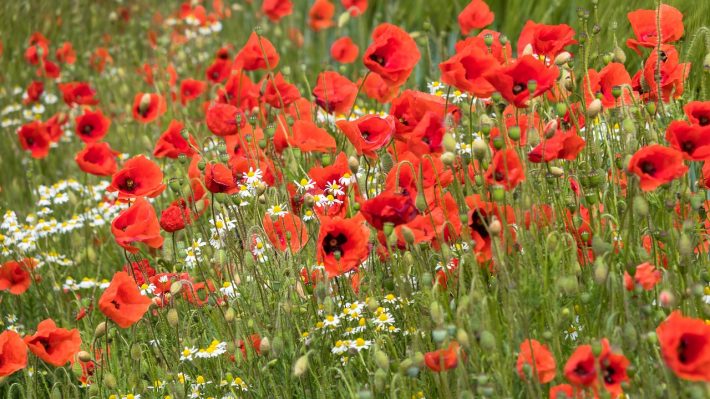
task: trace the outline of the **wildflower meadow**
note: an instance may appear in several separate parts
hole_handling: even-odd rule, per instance
[[[353,398],[561,398],[710,398],[710,2],[703,0],[65,0],[0,1],[0,342],[0,397],[24,399]]]

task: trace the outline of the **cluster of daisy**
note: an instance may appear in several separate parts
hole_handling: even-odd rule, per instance
[[[27,121],[41,120],[46,110],[45,105],[50,105],[55,104],[58,100],[58,96],[52,93],[43,92],[40,98],[40,102],[24,107],[21,101],[15,101],[10,104],[4,106],[0,111],[0,127],[4,128],[18,126]],[[0,90],[0,97],[21,97],[20,100],[25,100],[27,96],[26,92],[20,87],[16,87],[12,89],[10,96],[6,96],[5,90]]]
[[[216,340],[213,340],[208,346],[204,348],[190,347],[184,347],[180,355],[180,361],[192,361],[195,359],[202,359],[215,358],[220,356],[227,352],[227,343]]]
[[[193,240],[192,244],[187,248],[184,249],[185,255],[184,261],[185,265],[189,268],[193,268],[196,266],[202,255],[202,248],[208,244],[201,239],[202,238],[198,238]]]
[[[189,384],[186,397],[191,399],[204,398],[214,398],[215,396],[206,396],[205,391],[212,391],[219,392],[221,399],[227,399],[236,398],[234,392],[245,392],[249,390],[249,385],[240,377],[232,375],[232,373],[226,373],[219,383],[217,384],[201,375],[193,377],[181,372],[176,375],[177,382],[182,385]],[[157,380],[149,389],[155,391],[163,390],[166,386],[165,381]],[[168,394],[165,398],[171,398]]]
[[[456,89],[452,90],[448,90],[446,85],[438,81],[434,81],[427,84],[428,89],[431,95],[434,95],[440,97],[447,98],[451,103],[456,104],[461,103],[469,99],[468,94]]]
[[[67,277],[61,287],[55,287],[55,291],[60,289],[65,292],[92,289],[97,287],[103,290],[109,287],[110,281],[103,279],[99,281],[93,278],[85,277],[80,280],[76,280],[71,277]]]
[[[250,167],[248,171],[242,173],[242,182],[238,185],[239,190],[237,194],[243,201],[238,205],[245,206],[249,205],[247,199],[256,197],[259,188],[266,186],[262,179],[263,179],[263,172],[259,169],[254,169]]]
[[[11,330],[19,334],[23,334],[25,327],[24,325],[20,323],[16,315],[14,314],[7,314],[4,321],[0,317],[0,330]]]

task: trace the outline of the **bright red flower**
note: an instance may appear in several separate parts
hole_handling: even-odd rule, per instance
[[[293,10],[293,4],[291,0],[264,0],[261,9],[267,16],[271,21],[278,22],[282,18],[291,14]]]
[[[142,295],[135,281],[125,271],[120,271],[114,275],[108,288],[104,291],[99,300],[99,308],[103,314],[113,321],[121,328],[127,328],[139,321],[148,310],[152,302],[147,296]]]
[[[485,77],[507,101],[520,108],[527,108],[529,100],[542,94],[551,88],[554,84],[559,74],[559,69],[555,66],[547,66],[542,62],[530,55],[526,55],[519,58],[509,65],[500,67],[487,73]],[[529,88],[531,80],[535,82],[535,89],[531,94]]]
[[[162,211],[159,222],[160,226],[167,232],[172,233],[183,229],[192,222],[192,214],[190,210],[183,201],[178,201],[173,202],[169,207]]]
[[[673,121],[667,126],[665,138],[673,149],[680,151],[686,160],[700,161],[710,159],[710,126],[691,125],[683,121]]]
[[[544,140],[528,154],[528,160],[533,163],[548,162],[558,159],[574,160],[587,143],[577,134],[573,128],[565,132],[561,130],[556,131],[552,137]]]
[[[624,355],[611,352],[607,338],[601,340],[602,346],[602,351],[599,357],[598,362],[604,387],[610,393],[612,397],[619,397],[623,392],[621,384],[629,380],[627,373],[627,369],[630,362]]]
[[[576,399],[581,398],[579,390],[575,388],[568,384],[559,384],[550,388],[549,393],[549,399]]]
[[[377,74],[367,74],[364,81],[360,80],[358,84],[362,84],[362,89],[368,97],[384,104],[389,102],[399,94],[399,87],[390,85],[386,82]]]
[[[58,87],[62,92],[65,103],[70,106],[79,105],[96,105],[99,101],[96,97],[96,92],[87,82],[70,82],[66,83],[59,83]]]
[[[632,291],[635,287],[637,285],[647,291],[652,290],[657,283],[661,281],[663,276],[662,272],[649,263],[645,262],[637,266],[633,278],[626,271],[624,274],[625,287],[628,291]]]
[[[30,104],[35,103],[39,101],[41,96],[44,92],[44,83],[41,81],[33,81],[28,86],[25,93],[25,97],[23,99],[23,104],[27,105]]]
[[[316,124],[309,120],[296,120],[292,126],[293,136],[290,142],[291,145],[298,148],[304,153],[315,152],[330,152],[336,150],[336,143],[334,138],[324,129],[317,126]]]
[[[237,192],[238,190],[234,177],[230,168],[220,163],[208,163],[205,168],[204,180],[206,188],[213,193],[222,193],[233,194]]]
[[[635,51],[640,54],[638,46],[652,48],[658,46],[658,13],[656,8],[652,10],[636,10],[628,13],[627,15],[636,39],[628,38],[626,44]],[[682,13],[672,6],[665,4],[661,4],[660,9],[660,19],[661,43],[665,44],[674,42],[680,39],[684,35],[683,17]]]
[[[26,151],[30,151],[33,158],[37,159],[41,159],[47,156],[49,152],[51,140],[47,128],[47,126],[40,121],[32,121],[21,126],[17,132],[21,147]]]
[[[490,9],[484,0],[472,0],[461,12],[458,16],[458,22],[461,32],[464,36],[468,35],[472,30],[485,28],[493,22],[495,15]]]
[[[431,112],[437,115],[441,121],[450,116],[454,124],[458,123],[461,117],[461,111],[453,105],[447,102],[441,97],[413,90],[405,90],[396,98],[392,102],[390,113],[395,119],[396,138],[406,140],[411,133],[415,130],[422,121],[426,119],[430,120],[430,117],[425,118],[427,113]]]
[[[37,357],[54,366],[59,367],[63,366],[68,362],[72,361],[81,347],[82,341],[78,329],[67,330],[63,328],[58,328],[52,319],[46,319],[39,323],[36,331],[34,335],[25,337],[24,341],[27,346]]]
[[[263,101],[276,108],[283,108],[293,103],[302,97],[297,86],[286,81],[281,72],[271,76],[264,77],[265,85],[262,95]]]
[[[629,162],[628,170],[639,177],[640,181],[640,186],[643,191],[652,191],[661,185],[669,182],[684,175],[689,168],[683,162],[683,157],[682,153],[674,149],[658,145],[651,145],[639,149],[632,157]]]
[[[621,105],[633,103],[631,92],[629,92],[632,81],[630,76],[623,64],[613,62],[608,64],[598,72],[592,69],[588,69],[588,74],[584,79],[584,84],[583,91],[585,95],[585,102],[588,106],[595,98],[600,98],[605,108],[614,108]],[[614,97],[613,92],[615,87],[621,90],[622,94],[618,99]]]
[[[680,378],[693,381],[710,381],[710,326],[702,320],[683,316],[681,312],[677,310],[672,312],[670,316],[657,327],[656,332],[660,345],[663,358],[667,366]]]
[[[458,364],[458,359],[460,347],[457,341],[452,341],[447,348],[425,353],[424,356],[424,362],[429,369],[435,372],[440,372],[455,368]]]
[[[395,226],[407,223],[411,221],[418,215],[418,211],[409,195],[398,193],[391,191],[385,191],[376,196],[365,201],[361,208],[361,212],[365,219],[374,227],[378,230],[382,230],[385,224],[390,223]]]
[[[218,83],[222,82],[227,79],[230,75],[232,70],[232,61],[227,59],[217,58],[206,69],[205,74],[207,80],[213,83]]]
[[[528,19],[520,34],[517,46],[519,57],[523,55],[527,46],[530,45],[534,54],[545,56],[549,59],[554,59],[557,55],[563,51],[565,47],[577,43],[573,38],[576,32],[567,24],[552,25],[538,24]]]
[[[86,173],[98,176],[111,176],[116,172],[117,168],[116,156],[120,153],[111,149],[108,143],[101,142],[99,143],[89,143],[80,151],[76,155],[75,160],[80,169]]]
[[[501,33],[494,30],[484,29],[477,35],[473,37],[469,37],[456,43],[455,48],[456,52],[459,52],[470,46],[477,46],[484,50],[496,58],[500,64],[506,64],[512,60],[512,48],[511,44],[508,40],[505,45],[501,44],[500,39]],[[489,47],[485,42],[485,37],[490,36],[493,41]]]
[[[6,377],[26,367],[27,363],[27,349],[26,345],[20,336],[15,331],[9,330],[5,330],[0,335],[0,377]]]
[[[382,23],[373,31],[372,36],[373,41],[364,53],[363,61],[365,66],[371,71],[381,76],[384,81],[393,86],[400,86],[407,80],[420,58],[420,53],[416,44],[409,34],[397,26],[387,23]]]
[[[298,216],[290,212],[285,215],[274,218],[267,214],[263,217],[263,225],[265,233],[274,247],[281,251],[285,251],[289,250],[293,253],[299,252],[309,240],[308,229]]]
[[[111,225],[111,230],[114,236],[115,241],[123,248],[130,253],[137,253],[139,249],[131,244],[141,242],[152,248],[160,248],[163,243],[163,238],[160,234],[160,226],[153,206],[146,200],[139,196],[130,207],[122,211],[113,221]]]
[[[30,272],[37,265],[37,260],[26,258],[19,261],[8,261],[0,266],[0,291],[6,290],[13,295],[19,295],[25,292],[29,288],[32,283],[32,278]]]
[[[356,269],[368,257],[369,251],[368,242],[370,231],[359,217],[347,219],[336,217],[331,218],[323,216],[321,220],[320,230],[317,242],[317,258],[324,266],[330,279]]]
[[[596,360],[590,345],[582,345],[577,347],[566,363],[564,369],[565,378],[573,385],[578,386],[589,387],[596,384],[597,378]]]
[[[107,134],[111,124],[111,120],[107,117],[99,110],[93,111],[86,109],[82,115],[78,116],[75,120],[76,126],[75,130],[79,138],[86,143],[93,143],[101,141],[103,137]]]
[[[166,185],[162,183],[163,179],[163,174],[159,166],[154,162],[148,159],[143,155],[138,155],[126,161],[121,169],[113,175],[111,183],[107,188],[108,191],[118,191],[120,198],[131,198],[147,196],[152,198],[157,196],[164,191]]]
[[[187,139],[183,137],[183,133],[184,126],[180,121],[172,120],[165,132],[163,132],[156,143],[156,144],[153,154],[156,158],[163,158],[165,157],[174,159],[178,158],[180,154],[184,154],[188,157],[190,157],[197,152],[198,145],[193,136],[188,134]]]
[[[264,37],[260,36],[253,32],[244,46],[235,57],[234,64],[237,69],[242,69],[249,71],[264,69],[273,69],[278,65],[280,57],[273,45],[269,40]]]
[[[356,17],[362,14],[367,10],[368,4],[368,0],[341,0],[342,6],[349,12],[351,16]]]
[[[679,55],[676,49],[670,45],[662,45],[660,53],[660,70],[661,78],[660,82],[661,96],[664,102],[668,102],[672,98],[680,98],[684,90],[684,83],[688,76],[691,67],[691,63],[679,63]],[[632,80],[633,87],[642,94],[645,99],[650,100],[658,100],[658,83],[656,79],[656,75],[658,63],[659,52],[653,49],[644,63],[644,68],[635,75]]]
[[[516,366],[518,374],[521,379],[525,380],[526,376],[523,367],[526,363],[528,365],[540,383],[544,384],[553,380],[556,374],[556,363],[554,358],[547,346],[534,339],[528,339],[521,343],[519,349],[520,352],[517,359]]]
[[[710,101],[692,101],[684,106],[684,111],[689,120],[692,124],[696,124],[702,126],[706,126],[710,125]]]
[[[507,190],[512,190],[521,182],[525,180],[525,171],[515,149],[506,149],[495,152],[489,167],[484,176],[488,184],[502,186]]]
[[[196,99],[202,95],[206,90],[208,84],[203,81],[194,79],[185,79],[181,81],[180,88],[180,100],[183,105],[187,104],[188,102]]]
[[[217,103],[213,103],[208,107],[206,114],[206,122],[207,126],[212,133],[218,136],[229,136],[237,133],[240,127],[243,127],[246,123],[246,119],[239,109],[231,104]]]
[[[315,98],[315,102],[328,113],[334,113],[345,114],[349,113],[354,103],[358,93],[358,86],[347,78],[336,72],[332,71],[327,71],[319,74],[314,88],[312,93]]]
[[[335,12],[335,6],[328,0],[315,0],[309,12],[309,27],[314,31],[320,31],[328,28],[334,25],[333,17]]]
[[[148,123],[156,119],[166,112],[167,108],[165,100],[161,95],[153,93],[138,93],[135,97],[132,109],[134,119],[141,123]]]
[[[57,61],[68,64],[74,64],[76,60],[76,53],[74,50],[71,42],[64,42],[61,47],[56,50],[55,54]]]
[[[441,80],[447,84],[453,86],[462,91],[470,93],[479,98],[486,98],[491,96],[496,90],[483,76],[499,66],[498,61],[487,50],[476,45],[470,45],[458,50],[456,54],[447,60],[439,64],[439,68],[441,71]]]
[[[353,63],[357,58],[359,51],[358,46],[354,43],[350,37],[346,36],[335,40],[331,46],[330,50],[330,54],[333,59],[340,63],[345,64]]]
[[[390,116],[383,118],[376,115],[365,115],[353,121],[343,120],[336,121],[336,126],[340,129],[354,147],[358,155],[365,155],[371,158],[377,158],[376,152],[387,145],[390,141],[394,133],[394,119]]]

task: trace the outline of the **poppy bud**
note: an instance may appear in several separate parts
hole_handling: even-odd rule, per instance
[[[484,140],[480,138],[476,138],[473,143],[472,146],[473,152],[475,157],[480,160],[481,159],[485,157],[488,151],[488,146]]]
[[[402,232],[403,237],[406,243],[410,246],[412,246],[415,242],[415,238],[414,234],[412,230],[406,226],[402,226],[401,230]]]
[[[448,336],[448,332],[446,330],[442,329],[436,329],[432,331],[432,338],[435,343],[439,344],[443,342],[447,337]]]
[[[117,384],[116,378],[109,372],[105,372],[103,378],[103,384],[108,388],[112,390],[116,388]]]
[[[106,322],[102,322],[97,325],[97,326],[94,333],[94,338],[97,339],[105,335],[107,330],[107,324]]]
[[[384,370],[380,369],[377,369],[374,374],[374,385],[375,391],[380,392],[384,390],[386,383],[387,378],[387,374]]]
[[[693,244],[691,238],[685,233],[681,233],[678,246],[679,252],[683,257],[690,257],[693,253]]]
[[[90,353],[86,351],[79,351],[77,354],[77,358],[82,362],[88,362],[92,360],[92,357]]]
[[[469,336],[465,330],[459,328],[456,333],[456,341],[464,348],[468,348],[470,345],[470,341]]]
[[[595,261],[594,277],[595,281],[599,284],[603,284],[606,280],[608,275],[608,267],[606,263],[599,258],[598,257],[598,261]]]
[[[504,187],[498,185],[494,185],[496,186],[491,187],[491,196],[494,201],[499,202],[503,201],[505,196],[505,191]]]
[[[140,360],[142,353],[142,351],[139,343],[133,343],[130,349],[130,353],[131,359],[136,360]]]
[[[354,156],[350,156],[348,159],[348,166],[350,170],[351,173],[355,174],[358,172],[360,164],[358,158]]]
[[[484,43],[485,43],[487,47],[490,47],[492,45],[493,41],[493,35],[489,33],[484,35]]]
[[[394,165],[392,157],[389,153],[384,153],[380,158],[380,160],[383,172],[386,173],[390,171]]]
[[[271,344],[269,338],[267,337],[262,337],[261,340],[259,347],[259,351],[264,355],[268,354],[271,348]]]
[[[594,99],[589,105],[587,109],[587,115],[592,118],[596,117],[601,111],[602,109],[602,104],[601,100],[597,99]]]
[[[530,93],[534,93],[536,90],[538,85],[536,80],[529,80],[527,84],[527,88]]]
[[[430,312],[432,319],[433,320],[435,324],[439,325],[443,324],[445,315],[444,316],[444,311],[442,307],[438,302],[435,301],[430,304]]]
[[[175,308],[171,308],[168,312],[166,317],[169,325],[173,327],[177,327],[179,320],[179,316],[177,311]]]
[[[562,168],[554,166],[551,166],[549,170],[550,174],[555,177],[560,177],[564,175],[564,171]]]
[[[415,200],[415,205],[418,210],[423,213],[428,209],[428,205],[425,197],[422,191],[420,191],[417,195],[416,199]]]
[[[390,362],[390,361],[386,353],[380,350],[379,350],[375,352],[375,364],[381,369],[385,371],[389,370]]]
[[[646,104],[646,109],[649,114],[654,115],[655,115],[656,111],[656,105],[654,102],[650,102]]]
[[[348,11],[344,11],[338,18],[337,23],[338,28],[341,28],[346,25],[349,21],[351,16],[349,12]]]
[[[524,48],[522,54],[523,56],[528,55],[532,55],[533,53],[533,48],[531,43],[528,43]]]
[[[145,114],[151,102],[151,97],[149,93],[144,93],[141,98],[140,100],[139,107],[139,113],[141,114]]]
[[[198,162],[197,166],[200,171],[204,171],[206,166],[206,161],[204,159],[200,159]]]
[[[456,140],[451,134],[447,133],[443,136],[442,141],[442,143],[445,150],[446,151],[450,152],[454,152],[456,149]]]
[[[508,135],[512,140],[516,141],[520,139],[521,134],[521,130],[519,126],[511,126],[508,131]]]
[[[554,61],[556,65],[561,66],[567,63],[571,60],[572,57],[570,53],[566,51],[562,52],[556,56]]]
[[[633,202],[633,209],[635,213],[639,216],[644,217],[648,215],[649,213],[649,209],[648,204],[644,197],[639,195],[638,195],[634,197]]]
[[[480,334],[479,341],[481,348],[485,351],[491,351],[495,350],[496,344],[496,339],[494,335],[490,332],[486,330],[482,330]]]
[[[615,62],[619,63],[624,64],[626,60],[626,56],[624,52],[619,46],[615,46],[615,47],[612,52],[612,60]]]
[[[294,365],[293,372],[294,376],[299,377],[301,377],[308,369],[309,365],[308,354],[302,356],[297,359]]]

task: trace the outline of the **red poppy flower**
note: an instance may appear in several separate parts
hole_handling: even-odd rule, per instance
[[[227,59],[217,58],[206,69],[205,74],[207,80],[213,83],[218,83],[222,82],[227,79],[230,75],[232,70],[232,61]]]
[[[657,327],[656,332],[660,345],[663,358],[667,366],[680,378],[693,381],[710,381],[710,326],[702,320],[683,316],[681,312],[677,310],[672,312],[670,316]]]
[[[86,109],[83,114],[79,116],[75,119],[76,127],[76,132],[79,138],[86,143],[92,143],[100,141],[107,134],[111,124],[111,120],[107,117],[99,110],[93,111]]]
[[[59,112],[48,119],[44,124],[47,129],[50,141],[54,143],[58,142],[63,134],[63,130],[62,126],[67,123],[68,119],[68,115],[64,113]]]
[[[534,339],[529,339],[522,342],[519,348],[520,352],[517,359],[516,367],[519,377],[525,381],[526,377],[523,366],[527,364],[531,370],[536,375],[539,382],[543,384],[547,383],[553,380],[556,374],[556,363],[554,358],[547,346]]]
[[[236,68],[250,71],[262,69],[273,69],[279,64],[279,55],[271,42],[264,37],[260,36],[253,32],[244,46],[235,57],[234,63]]]
[[[475,243],[473,250],[480,264],[490,260],[492,257],[492,238],[489,232],[488,227],[494,218],[502,222],[504,219],[507,224],[512,224],[515,220],[514,212],[510,206],[499,207],[496,203],[484,201],[478,193],[465,198],[466,205],[468,206],[468,214],[467,223],[471,237]],[[502,229],[499,235],[501,238],[505,237],[505,229]],[[512,230],[508,231],[512,234]]]
[[[36,331],[34,335],[25,337],[24,341],[29,349],[39,358],[52,365],[58,367],[64,366],[67,362],[72,361],[77,352],[80,350],[82,342],[78,329],[67,330],[63,328],[58,328],[52,319],[46,319],[39,323]]]
[[[409,195],[386,191],[374,197],[365,201],[361,208],[362,215],[370,224],[378,230],[382,230],[385,223],[391,223],[395,226],[406,223],[414,219],[418,215],[418,211]]]
[[[455,48],[457,53],[471,46],[477,46],[493,56],[501,64],[507,64],[512,58],[512,47],[509,41],[504,44],[506,45],[501,44],[500,39],[501,33],[494,30],[484,29],[477,35],[473,37],[469,37],[456,43]],[[488,46],[485,40],[488,35],[493,39],[492,44]]]
[[[55,52],[55,56],[57,61],[68,64],[74,64],[76,60],[76,53],[74,50],[71,42],[64,42],[61,47],[58,48]]]
[[[188,134],[187,139],[183,137],[183,133],[184,125],[180,122],[172,119],[166,131],[161,134],[156,144],[153,154],[156,158],[163,158],[165,157],[173,159],[178,158],[180,154],[184,154],[188,157],[190,157],[197,152],[198,145],[193,136]]]
[[[496,90],[484,77],[484,75],[499,66],[498,62],[493,56],[488,53],[487,49],[472,45],[459,50],[456,54],[447,60],[439,64],[439,68],[441,71],[441,80],[447,84],[453,86],[462,91],[470,93],[479,98],[486,98],[491,96]]]
[[[624,355],[611,352],[607,338],[601,340],[602,346],[602,351],[599,357],[598,362],[604,387],[610,393],[612,397],[619,397],[623,392],[621,384],[629,380],[627,373],[627,369],[630,362]]]
[[[8,290],[9,293],[15,295],[19,295],[25,292],[30,286],[32,282],[32,278],[30,272],[37,265],[37,260],[26,258],[20,261],[6,261],[0,268],[0,291]]]
[[[207,189],[213,193],[222,193],[233,194],[237,192],[238,188],[235,182],[231,169],[220,163],[208,163],[205,168],[204,182]]]
[[[190,210],[184,202],[176,201],[162,211],[159,222],[160,226],[167,232],[172,233],[183,229],[192,222],[192,215]]]
[[[27,364],[27,349],[26,345],[20,336],[15,331],[9,330],[5,330],[0,335],[0,377],[5,377],[25,368]]]
[[[700,161],[710,159],[710,126],[691,125],[683,121],[673,121],[667,126],[665,138],[672,148],[681,152],[686,160]]]
[[[371,71],[381,76],[384,81],[393,86],[400,86],[406,81],[420,58],[420,53],[414,41],[409,34],[397,26],[387,23],[383,23],[374,29],[372,36],[372,42],[365,52],[363,60],[365,66]]]
[[[124,264],[123,271],[129,273],[133,278],[138,286],[141,286],[152,277],[156,275],[155,271],[150,265],[149,261],[147,259],[143,259],[137,262],[132,262],[129,264]]]
[[[38,159],[42,159],[48,155],[51,141],[47,129],[46,125],[39,121],[32,121],[21,126],[17,132],[21,147],[26,151],[30,151],[33,158]]]
[[[435,153],[439,153],[443,151],[443,139],[446,129],[443,118],[437,112],[426,112],[416,126],[406,138],[406,149],[417,155],[421,156],[425,154]],[[401,152],[400,147],[396,151]]]
[[[406,90],[391,102],[390,114],[395,118],[396,138],[406,140],[411,132],[415,130],[428,112],[433,112],[442,120],[450,116],[454,124],[457,124],[461,117],[461,111],[456,107],[448,103],[441,97],[413,90]]]
[[[424,356],[424,362],[429,369],[436,372],[444,371],[455,368],[458,364],[458,357],[460,345],[456,341],[452,341],[447,348],[425,353]]]
[[[383,118],[376,115],[366,115],[352,121],[344,120],[340,120],[336,122],[337,127],[341,130],[355,148],[358,155],[365,155],[371,158],[377,158],[376,152],[387,145],[390,141],[394,132],[394,119],[390,116]]]
[[[377,74],[369,74],[365,76],[364,81],[360,80],[358,84],[361,84],[363,90],[368,97],[377,101],[383,104],[385,104],[389,102],[399,94],[399,86],[391,86]]]
[[[568,384],[559,384],[550,388],[549,393],[549,399],[576,399],[581,398],[579,390],[575,389],[575,388]]]
[[[661,76],[660,85],[662,101],[668,102],[672,98],[680,98],[684,90],[684,83],[688,76],[691,67],[690,63],[679,63],[679,55],[676,49],[670,45],[662,45],[660,53],[660,72]],[[650,100],[658,100],[658,83],[656,79],[656,75],[658,63],[659,51],[653,49],[644,63],[644,68],[635,75],[632,80],[633,87],[642,94],[645,99]]]
[[[328,0],[316,0],[309,11],[309,27],[314,31],[320,31],[328,28],[334,25],[333,17],[335,10],[335,6]]]
[[[291,14],[293,10],[293,4],[291,0],[264,0],[261,9],[267,16],[271,21],[278,22],[282,18]]]
[[[689,168],[683,162],[683,154],[677,150],[659,145],[651,145],[639,149],[632,157],[629,162],[628,169],[630,172],[636,174],[640,179],[640,186],[643,191],[651,191],[661,185],[669,182],[684,175]]]
[[[130,207],[122,211],[113,221],[111,226],[111,230],[117,243],[127,251],[131,253],[138,253],[138,248],[130,244],[138,242],[142,242],[152,248],[160,248],[163,243],[163,239],[160,233],[160,226],[153,206],[146,200],[139,196]]]
[[[560,72],[555,65],[548,67],[542,62],[530,55],[526,55],[519,58],[509,65],[500,67],[487,73],[485,77],[508,102],[513,103],[516,107],[523,108],[527,108],[529,100],[542,94],[551,88],[554,84]],[[529,90],[529,82],[535,81],[535,89],[532,94]]]
[[[180,88],[180,101],[184,106],[188,102],[198,98],[205,92],[207,85],[204,81],[193,79],[185,79],[181,81]]]
[[[282,108],[293,103],[301,97],[301,95],[298,89],[295,85],[290,83],[285,80],[281,72],[271,76],[264,77],[265,85],[262,97],[264,101],[273,107],[278,108]]]
[[[533,163],[548,162],[558,159],[574,160],[587,143],[577,134],[573,128],[565,132],[559,130],[550,138],[543,141],[528,154],[528,160]]]
[[[142,295],[135,281],[125,271],[120,271],[114,275],[107,289],[104,291],[99,300],[99,308],[103,314],[113,321],[121,328],[127,328],[139,321],[148,310],[152,302],[147,296]]]
[[[260,348],[262,340],[260,334],[253,334],[249,336],[249,340],[250,346],[258,356],[261,353]],[[241,352],[245,360],[247,357],[246,345],[244,341],[240,339],[237,343],[237,346]]]
[[[469,34],[471,30],[484,28],[493,22],[495,15],[490,9],[484,0],[472,0],[461,12],[458,16],[458,23],[462,34],[465,36]]]
[[[250,111],[254,108],[259,106],[260,87],[256,84],[252,82],[244,72],[240,70],[229,76],[224,88],[218,90],[218,103],[228,103],[237,107],[244,112]]]
[[[161,95],[153,93],[138,93],[135,97],[132,110],[134,119],[141,123],[148,123],[160,117],[167,110],[167,106],[165,100]]]
[[[333,71],[326,71],[318,75],[317,82],[312,93],[315,98],[315,103],[329,113],[334,113],[345,114],[349,113],[358,93],[358,89],[357,85],[345,77],[338,73]]]
[[[23,104],[28,105],[39,101],[41,96],[44,92],[44,83],[41,81],[33,81],[28,86],[25,93],[25,97],[23,99]]]
[[[293,133],[293,137],[290,142],[292,146],[299,148],[303,153],[314,152],[328,152],[336,150],[336,144],[335,140],[326,130],[319,127],[316,124],[309,120],[296,120],[292,127]]]
[[[367,10],[368,4],[368,0],[341,0],[342,6],[349,12],[351,16],[356,17],[362,14]]]
[[[263,217],[263,225],[265,233],[274,247],[281,251],[289,250],[293,253],[299,252],[305,245],[309,239],[307,226],[305,226],[298,216],[288,212],[287,214],[274,218],[267,214]]]
[[[98,176],[111,176],[116,172],[117,168],[116,156],[120,153],[111,149],[108,143],[100,142],[102,143],[89,143],[80,151],[76,155],[75,160],[80,169],[86,173]]]
[[[528,19],[520,34],[517,47],[519,57],[525,53],[525,48],[530,45],[534,54],[545,56],[549,59],[554,59],[557,55],[563,51],[565,47],[577,43],[573,38],[576,32],[567,24],[552,25],[538,24]]]
[[[565,377],[572,385],[588,387],[596,384],[597,378],[596,360],[590,345],[582,345],[577,347],[566,363],[564,369]]]
[[[595,98],[600,98],[602,105],[606,108],[613,108],[625,104],[631,104],[633,100],[629,88],[632,83],[631,78],[623,64],[613,62],[608,64],[598,72],[590,68],[588,74],[584,79],[584,86],[585,102],[588,106]],[[614,97],[613,92],[614,88],[621,88],[622,94],[618,99]]]
[[[214,103],[208,107],[206,114],[206,120],[207,126],[211,132],[218,136],[226,136],[236,134],[239,128],[244,126],[246,123],[246,119],[239,110],[238,108],[230,104]]]
[[[324,266],[330,279],[356,269],[368,256],[369,252],[368,240],[370,232],[361,218],[354,218],[346,219],[339,217],[324,217],[321,218],[320,230],[318,239],[317,258]]]
[[[330,49],[330,54],[333,59],[340,63],[345,64],[353,63],[357,58],[359,51],[358,46],[354,43],[350,37],[346,36],[340,38],[333,42]]]
[[[146,196],[151,198],[159,195],[167,187],[162,182],[163,178],[163,174],[159,166],[141,154],[126,161],[121,169],[113,175],[111,183],[107,188],[108,191],[118,191],[120,198],[130,198]]]
[[[689,120],[692,124],[696,124],[702,126],[706,126],[710,125],[710,101],[692,101],[684,106],[684,111]]]
[[[627,15],[636,39],[628,38],[626,44],[635,51],[640,54],[638,46],[651,48],[656,47],[658,43],[658,19],[660,18],[661,44],[676,42],[684,35],[683,17],[682,13],[672,6],[665,4],[661,4],[660,9],[660,17],[656,9],[650,10],[636,10],[628,13]]]
[[[521,182],[525,180],[525,172],[516,151],[512,149],[505,149],[495,153],[487,170],[484,176],[488,184],[503,186],[507,190],[512,190]]]
[[[70,106],[79,105],[96,105],[99,101],[96,97],[96,92],[88,83],[82,82],[69,82],[67,83],[59,83],[58,87],[62,93],[65,103]]]
[[[662,272],[649,263],[645,262],[637,266],[633,278],[625,271],[624,276],[625,288],[629,291],[633,291],[636,285],[641,287],[647,291],[652,290],[655,285],[662,280]]]
[[[89,64],[93,69],[99,73],[103,72],[107,63],[112,65],[113,59],[107,49],[102,47],[99,47],[92,53],[89,60]]]

